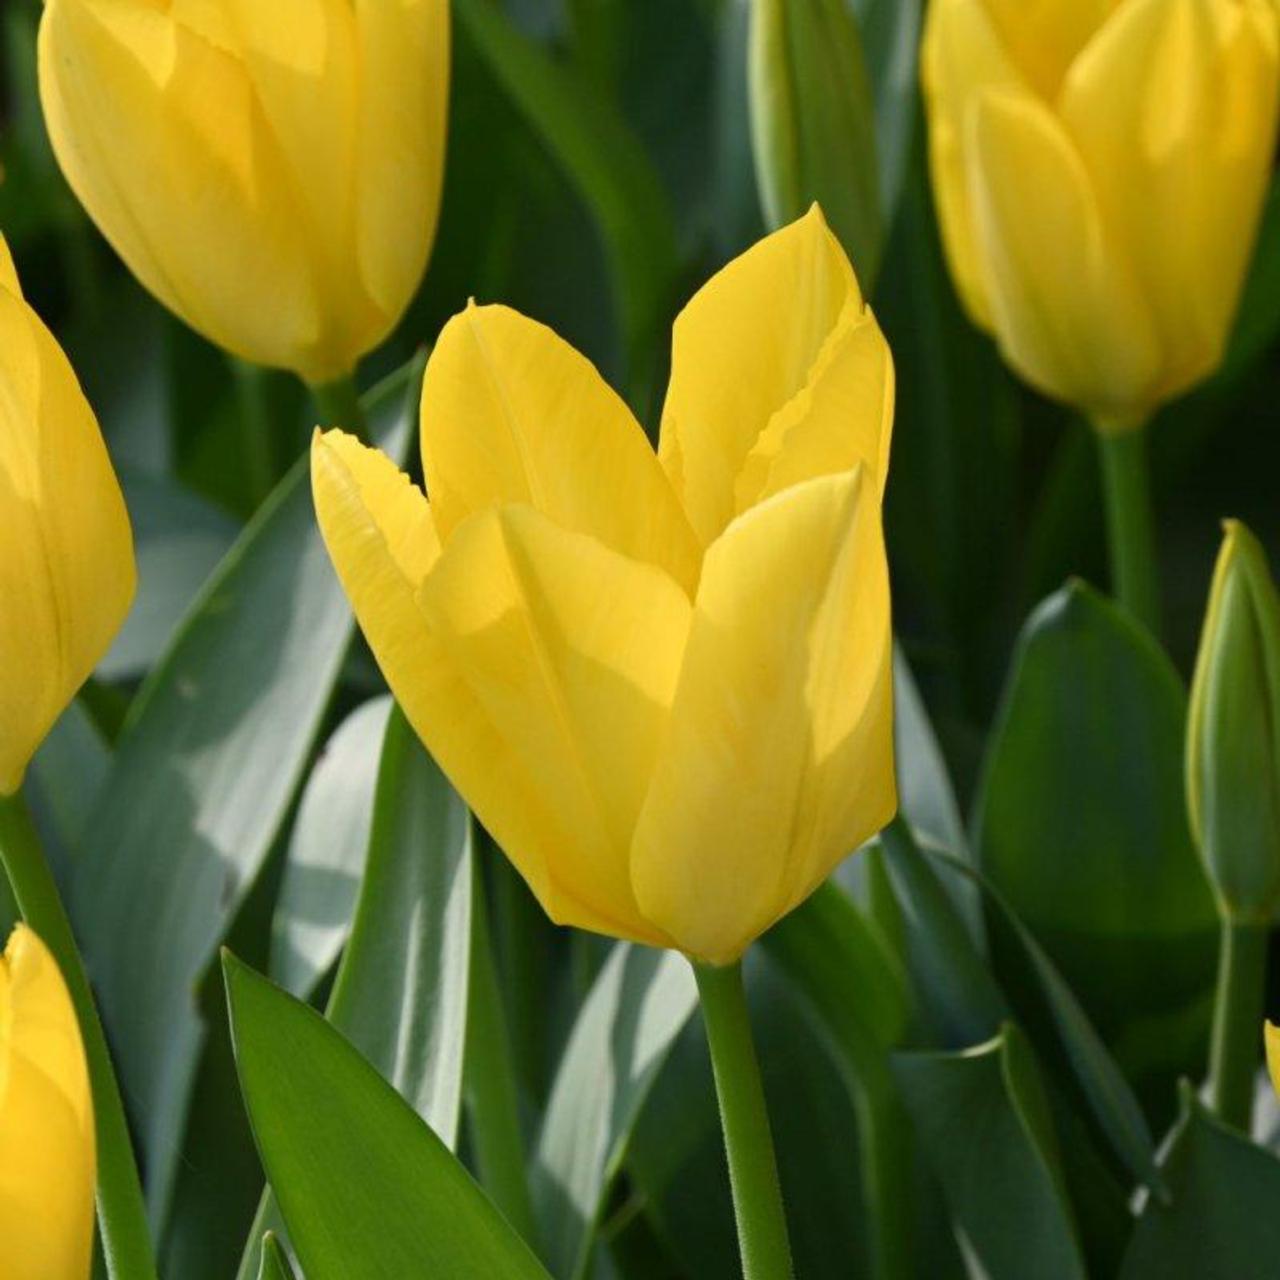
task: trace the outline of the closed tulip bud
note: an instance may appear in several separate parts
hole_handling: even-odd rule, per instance
[[[894,814],[890,601],[880,516],[894,401],[891,356],[845,256],[816,209],[732,263],[693,299],[675,324],[672,376],[656,458],[639,424],[586,360],[541,326],[503,307],[473,307],[445,326],[427,369],[422,402],[422,451],[430,503],[385,456],[338,432],[317,436],[312,452],[315,504],[330,554],[384,673],[418,733],[556,921],[728,964]]]
[[[1273,161],[1280,76],[1280,17],[1273,0],[933,0],[922,54],[934,189],[951,269],[971,317],[996,337],[1008,361],[1035,387],[1084,411],[1105,431],[1137,426],[1157,407],[1211,373],[1220,364],[1248,265]]]
[[[39,41],[40,88],[49,135],[63,172],[88,212],[140,281],[168,307],[211,341],[250,361],[293,370],[315,385],[343,377],[394,328],[419,284],[433,239],[441,190],[448,80],[448,0],[172,0],[46,0]]]
[[[88,1280],[91,1268],[96,1171],[94,1118],[88,1071],[75,1012],[56,962],[35,933],[19,924],[0,959],[0,1274],[7,1280]]]
[[[1190,820],[1212,882],[1227,915],[1236,920],[1268,923],[1280,902],[1280,600],[1261,546],[1242,524],[1229,521],[1214,576],[1193,683],[1187,741],[1186,776]]]
[[[0,797],[15,792],[38,745],[102,656],[127,614],[136,585],[131,533],[123,499],[94,415],[60,346],[24,300],[7,247],[0,236]]]

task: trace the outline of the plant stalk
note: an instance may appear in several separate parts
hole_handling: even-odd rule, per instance
[[[229,360],[233,375],[245,465],[251,497],[255,507],[260,506],[273,489],[277,480],[270,409],[267,401],[266,370],[231,356]]]
[[[1264,1010],[1268,931],[1265,924],[1238,921],[1223,918],[1210,1059],[1211,1106],[1220,1120],[1248,1134],[1252,1119],[1255,1078],[1261,1052]]]
[[[693,962],[710,1047],[733,1196],[744,1280],[790,1280],[793,1273],[787,1227],[762,1082],[750,1027],[741,962],[722,968]]]
[[[9,798],[0,797],[0,856],[24,919],[45,944],[59,964],[79,1020],[90,1075],[96,1127],[98,1175],[97,1207],[102,1244],[110,1275],[135,1280],[154,1280],[157,1275],[141,1186],[126,1117],[107,1042],[68,917],[21,793]]]
[[[324,428],[339,428],[348,432],[367,444],[370,440],[368,424],[360,399],[354,376],[349,374],[326,384],[315,385],[310,388],[320,419],[319,425]]]
[[[1155,635],[1160,636],[1161,606],[1155,531],[1145,432],[1141,427],[1122,431],[1096,431],[1103,477],[1113,590],[1117,600]]]

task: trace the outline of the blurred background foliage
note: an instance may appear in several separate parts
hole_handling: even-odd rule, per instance
[[[873,921],[875,962],[927,981],[938,1007],[911,1013],[916,1054],[899,1083],[924,1142],[961,1098],[1013,1135],[991,1179],[1039,1224],[1053,1219],[1036,1154],[1049,1112],[1091,1261],[1110,1273],[1127,1247],[1127,1174],[1093,1129],[1148,1123],[1159,1139],[1183,1107],[1180,1177],[1243,1159],[1176,1089],[1178,1077],[1202,1075],[1217,924],[1183,819],[1181,760],[1185,692],[1223,516],[1244,518],[1280,561],[1280,197],[1275,188],[1226,366],[1201,390],[1164,411],[1150,429],[1166,612],[1166,654],[1084,582],[1107,588],[1099,477],[1087,425],[1018,384],[962,315],[943,263],[926,172],[915,71],[921,0],[848,0],[860,24],[875,138],[851,139],[836,114],[798,143],[801,160],[826,136],[848,143],[850,209],[823,197],[888,335],[898,370],[898,410],[887,511],[898,637],[942,752],[910,761],[912,820],[961,858],[976,850],[987,888],[915,851],[869,855],[840,873]],[[360,372],[365,387],[402,366],[470,298],[505,302],[549,324],[590,357],[656,435],[673,317],[694,288],[766,229],[750,151],[746,4],[736,0],[456,0],[449,150],[441,228],[426,282],[396,335]],[[99,238],[61,180],[45,138],[34,78],[39,0],[5,0],[0,17],[0,218],[31,301],[65,344],[103,424],[135,521],[142,587],[133,616],[93,683],[46,747],[34,776],[42,825],[64,835],[82,825],[132,695],[161,657],[212,571],[308,441],[312,408],[290,377],[238,367],[151,302]],[[702,1034],[672,1013],[674,1045],[635,1133],[622,1126],[628,1170],[603,1207],[599,1275],[734,1275],[733,1224]],[[847,1065],[782,992],[786,967],[760,964],[752,986],[801,1275],[901,1274],[869,1259],[873,1229],[848,1207],[867,1203],[868,1114],[841,1078]],[[181,1148],[170,1196],[157,1212],[165,1272],[189,1280],[232,1274],[261,1185],[235,1081],[218,982],[200,987],[211,1038],[202,1048],[189,1126],[164,1140]],[[501,858],[487,865],[493,930],[524,1112],[531,1135],[565,1071],[561,1054],[609,948],[551,931]],[[1052,1271],[1000,1269],[998,1243],[984,1253],[984,1205],[962,1203],[967,1173],[942,1158],[929,1175],[912,1165],[903,1225],[919,1276],[957,1275],[960,1255],[938,1209],[944,1194],[994,1276],[1084,1274],[1049,1228],[1019,1256],[1054,1258]],[[1051,1097],[1027,1104],[1028,1047],[1007,1017],[1072,1038],[1080,1008],[1053,986],[1065,978],[1135,1091],[1146,1118],[1103,1104],[1084,1117],[1063,1102],[1107,1077],[1050,1063]],[[303,817],[269,832],[249,884],[229,888],[224,932],[241,956],[264,970]],[[960,953],[985,900],[993,979],[975,947],[971,983],[903,910],[904,876],[955,929]],[[357,646],[323,715],[321,741],[382,688],[369,655]],[[1181,1246],[1156,1224],[1123,1274],[1154,1277]],[[993,1037],[959,1084],[936,1056]],[[339,939],[325,961],[288,985],[322,1003]],[[1121,899],[1149,924],[1143,931],[1097,904]],[[808,196],[797,190],[765,193],[777,212]],[[935,750],[923,711],[911,748]],[[386,709],[365,743],[365,762],[381,741]],[[334,803],[317,767],[314,804]],[[937,1142],[992,1139],[943,1129]],[[811,30],[809,57],[826,48]]]

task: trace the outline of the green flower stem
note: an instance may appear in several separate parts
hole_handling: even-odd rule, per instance
[[[243,447],[243,455],[251,494],[255,507],[260,505],[272,491],[278,478],[273,444],[274,440],[272,418],[267,398],[266,370],[231,356],[229,361],[233,375]]]
[[[789,1280],[793,1273],[788,1234],[764,1094],[749,1021],[741,963],[722,968],[693,963],[711,1053],[733,1195],[744,1280]]]
[[[526,1172],[526,1154],[520,1126],[517,1087],[513,1069],[510,1040],[493,958],[482,872],[477,858],[473,896],[465,1082],[480,1181],[509,1222],[531,1247],[536,1248],[536,1228]]]
[[[1223,1122],[1247,1133],[1251,1123],[1256,1072],[1261,1054],[1268,934],[1265,924],[1223,920],[1210,1060],[1210,1078],[1213,1110]]]
[[[67,915],[21,794],[0,800],[0,855],[23,917],[57,959],[78,1016],[91,1079],[97,1137],[99,1226],[110,1275],[134,1280],[154,1280],[157,1274],[146,1216],[146,1210],[126,1118],[105,1035]]]
[[[320,418],[319,425],[324,428],[341,428],[368,444],[369,440],[368,423],[361,405],[358,391],[353,375],[347,375],[329,383],[310,387]]]
[[[1160,595],[1151,491],[1144,429],[1096,431],[1104,485],[1113,589],[1117,600],[1156,635],[1160,634]]]

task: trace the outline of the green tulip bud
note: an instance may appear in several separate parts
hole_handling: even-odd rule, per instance
[[[1234,921],[1268,922],[1280,904],[1280,599],[1261,544],[1240,522],[1228,521],[1214,576],[1193,682],[1186,754],[1187,797],[1191,826],[1224,914]]]

